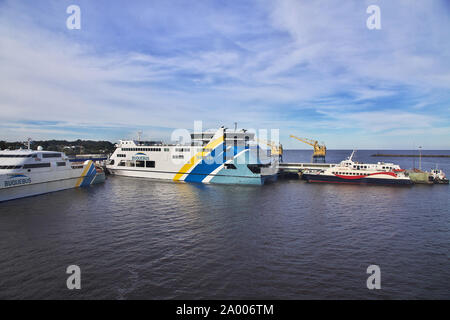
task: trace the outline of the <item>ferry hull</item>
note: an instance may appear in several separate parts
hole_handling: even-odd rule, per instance
[[[74,188],[78,178],[71,178],[69,179],[39,183],[19,186],[19,187],[6,188],[0,190],[0,202],[39,195]]]
[[[271,182],[276,181],[277,177],[277,174],[269,175],[231,175],[223,173],[219,174],[196,174],[194,179],[178,180],[178,182],[196,182],[210,184],[235,184],[258,185],[262,185]],[[144,170],[122,169],[109,169],[112,175],[143,178],[165,180],[173,180],[173,177],[178,173],[174,172],[163,172]]]
[[[29,174],[29,179],[26,180],[27,184],[9,184],[5,182],[11,181],[6,174],[0,178],[0,182],[4,187],[0,187],[0,202],[12,200],[27,197],[35,196],[43,194],[65,190],[78,187],[84,187],[93,184],[104,182],[104,173],[96,172],[95,165],[90,161],[83,169],[83,173],[71,177],[49,180],[38,180],[38,176]]]
[[[410,179],[401,179],[379,178],[370,178],[348,179],[342,178],[334,176],[324,175],[309,174],[305,174],[301,177],[309,182],[328,183],[351,184],[376,185],[410,185],[412,184]]]

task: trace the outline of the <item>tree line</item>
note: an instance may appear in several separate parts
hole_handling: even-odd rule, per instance
[[[83,140],[79,139],[74,141],[60,140],[47,140],[31,141],[31,148],[36,150],[38,146],[42,146],[44,150],[51,151],[55,151],[64,152],[68,155],[81,154],[107,154],[112,153],[115,149],[114,144],[108,141],[103,141]],[[26,143],[22,142],[8,142],[0,140],[0,150],[8,149],[13,150],[21,148],[26,148]]]

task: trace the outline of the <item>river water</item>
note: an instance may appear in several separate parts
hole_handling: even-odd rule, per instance
[[[448,185],[417,185],[405,187],[309,184],[301,180],[285,179],[262,187],[191,184],[109,176],[105,184],[0,203],[0,299],[7,299],[312,299],[450,299],[450,189]],[[390,160],[406,168],[419,165],[419,159],[405,158],[384,159],[370,157],[375,151],[358,151],[356,160],[370,162]],[[66,286],[66,267],[77,264],[81,270],[81,290],[68,290]],[[377,264],[381,271],[381,290],[367,290],[367,266]],[[429,170],[437,165],[450,175],[450,158],[423,158],[421,167]],[[310,161],[311,151],[287,150],[284,161],[297,162]],[[330,150],[327,156],[329,162],[339,162],[351,152]],[[429,153],[449,153],[449,151],[425,151]]]

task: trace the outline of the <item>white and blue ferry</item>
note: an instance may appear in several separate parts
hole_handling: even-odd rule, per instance
[[[106,167],[111,174],[132,177],[162,179],[177,181],[225,184],[240,184],[261,185],[268,181],[276,179],[278,171],[278,156],[272,156],[266,147],[261,148],[255,139],[255,134],[244,130],[229,131],[223,127],[214,132],[191,133],[191,142],[185,145],[173,145],[154,142],[144,142],[132,140],[120,140]]]
[[[44,151],[40,146],[37,150],[26,149],[12,150],[4,150],[0,151],[0,202],[20,198],[84,186],[104,181],[104,173],[101,169],[96,167],[93,161],[89,160],[81,162],[72,162],[63,152]]]

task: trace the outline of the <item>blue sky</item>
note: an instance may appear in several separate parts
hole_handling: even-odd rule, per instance
[[[305,148],[288,136],[292,134],[324,141],[328,148],[411,149],[420,145],[427,149],[450,149],[450,2],[445,0],[416,1],[412,0],[339,0],[215,1],[94,1],[17,1],[2,0],[0,6],[0,140],[24,140],[29,136],[35,139],[105,139],[113,141],[135,137],[138,130],[144,130],[144,138],[169,140],[172,130],[178,128],[192,129],[194,120],[202,120],[205,128],[233,127],[235,120],[240,128],[280,129],[280,139],[286,148]],[[68,30],[66,7],[76,3],[81,9],[81,30]],[[373,4],[380,6],[382,30],[368,30],[366,8]]]

